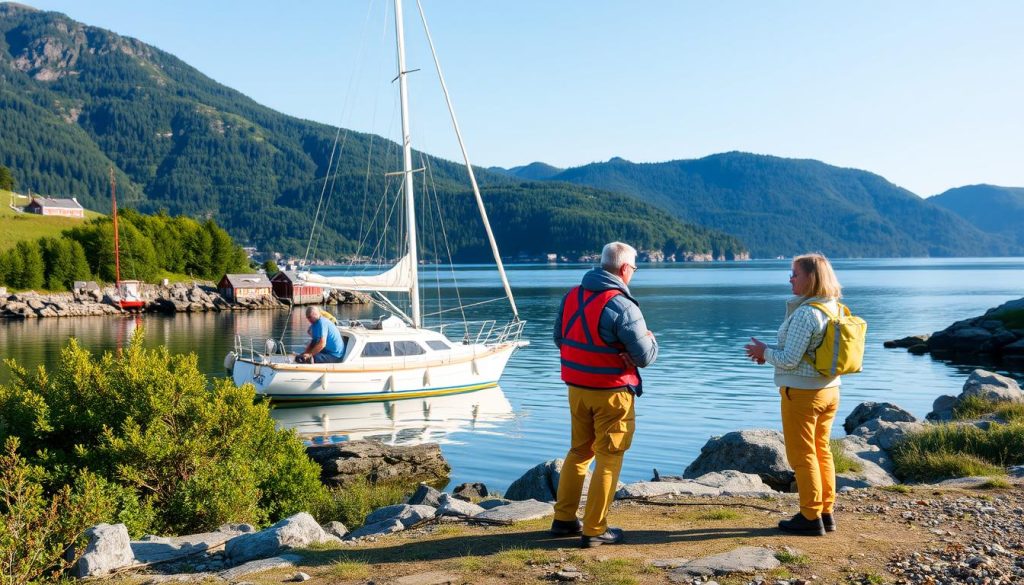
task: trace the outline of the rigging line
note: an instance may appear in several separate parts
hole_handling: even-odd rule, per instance
[[[455,307],[441,311],[433,313],[426,314],[423,316],[434,316],[443,313],[451,312],[462,309],[486,304],[503,301],[505,300],[505,297],[498,297],[491,299],[477,302],[455,308]]]
[[[431,178],[431,183],[434,187],[434,198],[442,234],[442,238],[445,244],[448,261],[458,305],[462,307],[461,291],[459,287],[452,256],[443,216],[441,212],[440,199],[436,191],[436,183],[433,179],[433,167],[428,158],[427,171]],[[464,310],[460,313],[464,323],[468,321],[466,317]]]
[[[440,278],[440,255],[438,254],[437,235],[437,230],[435,226],[435,218],[430,205],[431,192],[428,183],[428,176],[426,172],[423,173],[423,188],[422,190],[425,194],[424,208],[423,215],[426,223],[426,219],[430,220],[431,249],[433,253],[434,261],[434,277],[436,288],[438,311],[442,310],[442,300]],[[428,162],[425,155],[421,153],[421,166],[426,170]]]
[[[376,207],[374,215],[369,224],[373,226],[376,222],[381,210],[385,205],[387,198],[389,186],[388,180],[385,180],[385,189],[383,194]],[[372,231],[372,227],[367,229],[367,231],[363,238],[359,242],[356,252],[357,256],[362,253],[363,248],[365,247]],[[373,261],[373,257],[371,253],[369,260]]]
[[[338,175],[338,171],[350,131],[346,129],[339,152],[338,159],[338,163],[335,167],[335,171],[331,182],[331,186],[327,194],[327,200],[324,206],[324,212],[321,220],[321,224],[320,228],[317,232],[316,241],[313,250],[313,258],[316,258],[318,248],[323,232],[328,214],[329,207],[336,185]]]
[[[310,250],[313,245],[314,237],[318,234],[317,225],[317,220],[320,216],[324,200],[324,195],[331,176],[331,169],[334,162],[334,155],[337,148],[350,98],[356,75],[361,67],[353,67],[351,76],[349,80],[349,89],[346,93],[338,126],[334,139],[327,169],[316,212],[314,216],[313,223],[302,264],[305,265],[309,262]],[[361,57],[365,45],[369,19],[373,3],[368,5],[360,40],[359,47],[356,54],[355,61],[358,65],[361,61]],[[324,208],[321,229],[326,218],[327,211]],[[341,154],[339,153],[337,161],[340,165]],[[348,129],[344,133],[347,140]],[[344,148],[344,142],[341,147]],[[317,244],[319,239],[317,236]]]

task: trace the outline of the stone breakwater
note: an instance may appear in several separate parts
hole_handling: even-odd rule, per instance
[[[70,292],[50,293],[22,292],[0,296],[0,317],[27,319],[54,317],[70,317],[116,315],[124,314],[114,297],[114,287],[108,287],[77,293]],[[233,302],[226,300],[211,282],[195,282],[190,284],[178,283],[170,285],[143,285],[141,293],[145,304],[141,311],[171,314],[176,313],[198,313],[228,311],[276,309],[288,308],[287,304],[274,297],[244,298]],[[367,303],[368,299],[362,294],[336,290],[331,292],[325,304],[330,305]]]
[[[885,348],[904,348],[916,355],[930,354],[937,359],[946,359],[960,363],[981,365],[995,363],[1009,370],[1024,371],[1024,297],[988,310],[982,315],[959,321],[940,331],[930,334],[916,335],[884,342]]]

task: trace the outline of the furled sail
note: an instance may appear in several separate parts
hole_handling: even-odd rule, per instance
[[[394,266],[385,272],[378,274],[366,276],[336,276],[330,277],[311,272],[302,271],[297,275],[306,283],[336,289],[365,292],[379,291],[384,292],[408,292],[412,287],[410,275],[411,271],[411,257],[407,254]]]

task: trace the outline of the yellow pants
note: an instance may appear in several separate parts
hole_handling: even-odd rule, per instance
[[[811,390],[782,387],[780,391],[783,428],[787,457],[790,465],[795,471],[800,503],[800,511],[809,521],[818,518],[823,512],[831,514],[834,506],[836,491],[835,469],[830,448],[831,427],[839,405],[839,387]]]
[[[583,535],[594,536],[603,534],[608,528],[607,515],[614,498],[625,451],[630,447],[635,428],[634,396],[626,390],[594,390],[575,387],[570,385],[568,391],[572,428],[571,448],[566,456],[561,472],[555,509],[555,519],[569,522],[576,519],[587,469],[596,454],[596,465],[591,478],[583,520]]]

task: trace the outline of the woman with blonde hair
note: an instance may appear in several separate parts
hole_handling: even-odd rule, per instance
[[[814,352],[822,342],[829,318],[819,306],[824,308],[832,315],[838,315],[841,286],[829,261],[821,253],[800,255],[793,259],[790,280],[793,296],[786,304],[786,315],[778,331],[777,344],[770,345],[753,338],[745,348],[748,357],[759,364],[769,363],[775,367],[774,380],[780,391],[783,431],[788,461],[795,472],[801,511],[790,519],[779,522],[779,529],[796,534],[822,535],[837,528],[833,514],[836,491],[835,469],[830,449],[831,428],[839,405],[840,376],[823,376],[814,368]]]

